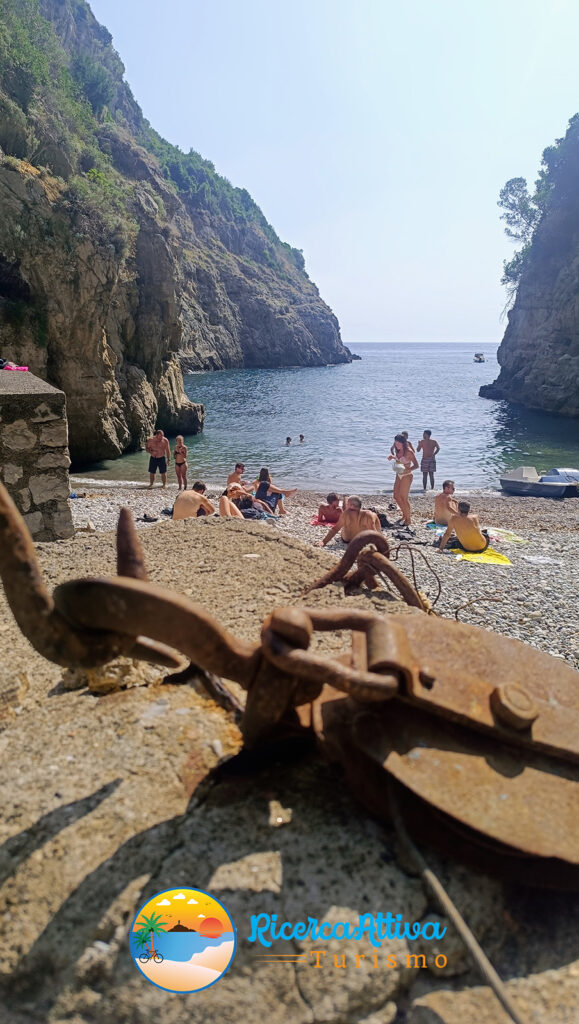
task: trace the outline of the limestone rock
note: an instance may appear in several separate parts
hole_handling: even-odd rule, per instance
[[[41,117],[34,104],[0,92],[0,141],[7,155],[0,165],[0,279],[3,283],[0,317],[4,353],[66,392],[70,451],[73,464],[84,464],[138,449],[156,425],[170,434],[199,432],[203,428],[204,408],[184,395],[182,370],[332,364],[350,361],[351,355],[341,342],[338,322],[305,272],[301,254],[281,242],[247,193],[236,188],[227,202],[216,201],[200,180],[198,189],[166,180],[138,107],[123,79],[124,69],[107,33],[82,0],[40,0],[40,11],[50,22],[63,52],[63,66],[82,57],[98,65],[112,89],[107,118],[94,118],[90,145],[84,135],[60,146],[61,122],[53,125],[44,106]],[[52,438],[46,423],[45,445],[64,443]],[[106,209],[112,193],[117,197],[114,210]],[[39,406],[39,423],[47,418]]]

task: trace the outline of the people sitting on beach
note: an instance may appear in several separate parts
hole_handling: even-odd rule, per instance
[[[167,465],[171,457],[169,443],[162,430],[158,428],[153,436],[147,439],[145,447],[150,456],[149,465],[149,473],[150,479],[149,490],[153,487],[157,470],[161,474],[162,488],[166,488],[166,483]]]
[[[351,495],[345,499],[345,507],[336,523],[322,540],[318,542],[318,546],[326,546],[333,537],[340,531],[342,541],[348,543],[361,532],[368,530],[381,531],[381,526],[377,514],[367,509],[362,509],[362,499],[356,495]]]
[[[396,435],[394,442],[394,453],[388,457],[389,461],[394,461],[396,473],[393,491],[393,496],[401,511],[403,519],[395,525],[410,527],[411,521],[411,509],[409,499],[409,493],[413,478],[413,470],[418,468],[418,464],[414,450],[403,433]]]
[[[251,508],[272,516],[272,511],[271,506],[264,501],[254,497],[252,491],[238,483],[234,482],[228,485],[222,496],[228,498],[238,509],[245,510]]]
[[[228,487],[233,484],[238,484],[243,487],[246,487],[246,482],[242,478],[243,473],[245,468],[245,464],[238,462],[236,462],[234,471],[228,475],[226,487]]]
[[[269,471],[267,467],[262,467],[258,478],[253,482],[252,486],[255,491],[255,498],[264,502],[269,506],[271,511],[278,511],[280,515],[284,515],[288,513],[283,503],[283,498],[291,496],[297,492],[297,488],[282,491],[280,488],[273,484]]]
[[[422,451],[421,470],[423,477],[423,490],[426,491],[427,487],[427,479],[430,478],[431,489],[434,489],[434,474],[436,471],[436,455],[440,449],[440,445],[436,440],[431,438],[432,430],[424,430],[423,437],[419,442],[417,448],[418,452]]]
[[[435,497],[434,506],[434,522],[438,525],[448,525],[452,516],[458,515],[458,505],[456,500],[453,496],[455,489],[453,480],[445,480],[442,485],[443,491]]]
[[[318,511],[318,519],[319,523],[336,524],[339,520],[343,510],[340,506],[340,497],[334,492],[330,492],[326,497],[326,504],[320,504]]]
[[[192,490],[185,490],[178,494],[173,507],[172,519],[176,520],[180,520],[193,517],[198,517],[206,515],[213,515],[215,511],[214,505],[204,496],[206,489],[206,485],[202,482],[198,481],[193,484]]]
[[[461,500],[458,504],[458,514],[452,516],[448,524],[447,529],[440,541],[439,548],[439,553],[443,552],[446,546],[450,548],[458,548],[470,553],[480,553],[486,550],[490,539],[486,530],[481,530],[478,518],[475,514],[470,512],[470,503]]]
[[[234,501],[224,494],[222,494],[219,499],[219,514],[221,517],[236,518],[244,518],[244,517],[238,506]]]
[[[182,435],[176,436],[176,442],[174,450],[174,456],[175,468],[178,484],[178,490],[187,490],[187,448],[184,444],[184,439]]]

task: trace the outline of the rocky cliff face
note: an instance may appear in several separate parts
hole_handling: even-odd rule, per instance
[[[76,464],[117,456],[140,445],[156,423],[168,432],[194,433],[203,428],[203,408],[188,401],[183,392],[182,368],[210,369],[339,363],[352,358],[340,341],[339,324],[304,271],[302,254],[282,243],[245,190],[235,189],[193,151],[186,156],[163,141],[148,125],[122,77],[124,69],[106,30],[96,22],[85,0],[3,0],[4,34],[0,42],[0,354],[23,364],[67,393],[71,456]]]
[[[579,417],[579,189],[577,185],[579,166],[579,127],[572,121],[565,139],[559,141],[558,148],[545,152],[550,161],[548,182],[550,190],[544,213],[534,235],[517,290],[515,303],[508,315],[508,325],[498,353],[501,371],[496,381],[481,388],[479,394],[483,397],[506,400],[562,416]]]

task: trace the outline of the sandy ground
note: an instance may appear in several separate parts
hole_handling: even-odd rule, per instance
[[[361,911],[374,904],[415,921],[429,911],[420,884],[396,865],[393,843],[351,798],[341,775],[318,759],[284,766],[273,758],[260,776],[246,766],[229,780],[214,769],[240,750],[240,734],[233,720],[195,687],[164,682],[165,672],[150,666],[111,677],[111,693],[46,662],[19,632],[0,589],[0,631],[3,647],[0,684],[20,688],[18,701],[0,723],[0,782],[4,809],[0,822],[0,1019],[7,1024],[140,1024],[156,1018],[172,1024],[204,1024],[208,1020],[259,1020],[266,1004],[271,1022],[342,1024],[345,1020],[393,1022],[397,1005],[412,1024],[436,1018],[410,1001],[435,999],[437,986],[455,1004],[438,1019],[450,1024],[498,1024],[497,1006],[473,972],[448,979],[423,972],[408,997],[413,972],[360,970],[301,973],[286,967],[259,966],[248,943],[240,942],[234,964],[218,984],[187,998],[149,987],[130,960],[127,929],[146,897],[178,884],[191,884],[222,895],[241,936],[249,934],[249,915],[263,908],[288,918]],[[322,532],[308,526],[315,496],[301,494],[291,501],[286,519],[274,525],[214,519],[173,522],[163,519],[142,529],[141,538],[151,581],[193,597],[237,637],[257,642],[261,623],[274,605],[301,605],[303,586],[334,565],[342,546],[322,551],[311,544]],[[480,497],[481,517],[522,534],[530,544],[505,546],[514,567],[486,567],[461,563],[423,547],[442,580],[443,594],[438,606],[449,616],[472,595],[494,591],[500,602],[466,608],[461,615],[571,659],[576,606],[579,504]],[[576,900],[551,894],[542,901],[438,860],[439,869],[515,993],[532,1024],[570,1024],[576,1020]],[[136,514],[165,507],[169,495],[137,491],[73,500],[78,525],[89,509],[100,529],[60,542],[36,546],[47,588],[82,575],[97,576],[114,574],[114,536],[110,531],[121,503],[132,503]],[[421,616],[399,604],[387,591],[357,593],[346,599],[339,584],[309,595],[313,607],[365,608]],[[329,655],[345,650],[348,635],[316,634],[313,649]],[[418,583],[434,597],[437,584],[417,558]],[[431,512],[428,501],[414,501],[417,523]],[[445,948],[455,971],[469,971],[450,946]],[[532,564],[522,558],[527,550],[549,561]],[[292,810],[280,827],[275,807]],[[470,998],[477,1003],[476,1013],[462,1004]],[[418,524],[416,539],[426,539],[427,531]]]

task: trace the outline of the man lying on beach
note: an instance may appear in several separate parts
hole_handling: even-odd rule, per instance
[[[166,486],[167,465],[170,460],[171,456],[169,443],[162,430],[158,428],[153,436],[147,439],[145,447],[150,456],[149,465],[149,471],[150,479],[149,490],[153,487],[157,470],[160,472],[163,488],[167,487]]]
[[[186,490],[181,492],[176,499],[173,508],[172,519],[179,520],[206,515],[212,515],[216,512],[213,504],[203,495],[206,490],[206,485],[202,482],[198,481],[193,484],[192,490]]]
[[[421,470],[423,478],[423,490],[426,491],[427,487],[427,479],[430,478],[431,489],[434,489],[434,474],[436,471],[436,455],[440,449],[439,443],[434,439],[431,438],[432,430],[424,430],[423,437],[419,442],[417,448],[418,452],[422,451]]]
[[[452,517],[458,515],[459,511],[457,501],[453,497],[455,489],[453,480],[445,480],[442,485],[443,491],[435,497],[434,508],[434,522],[439,525],[448,525]]]
[[[381,533],[381,526],[377,514],[362,508],[362,499],[355,494],[347,498],[345,502],[345,508],[338,521],[327,534],[323,540],[318,542],[317,546],[325,546],[340,531],[341,539],[347,543],[354,539],[358,534],[366,530],[374,530]]]
[[[439,553],[443,553],[448,541],[451,548],[458,548],[471,553],[480,553],[486,550],[490,539],[486,530],[481,531],[478,518],[475,514],[470,512],[470,506],[468,502],[460,501],[458,505],[458,515],[452,515],[445,533],[441,539],[439,547]]]
[[[334,492],[330,492],[326,498],[326,504],[320,504],[318,511],[318,519],[319,523],[337,524],[342,513],[339,496]]]

